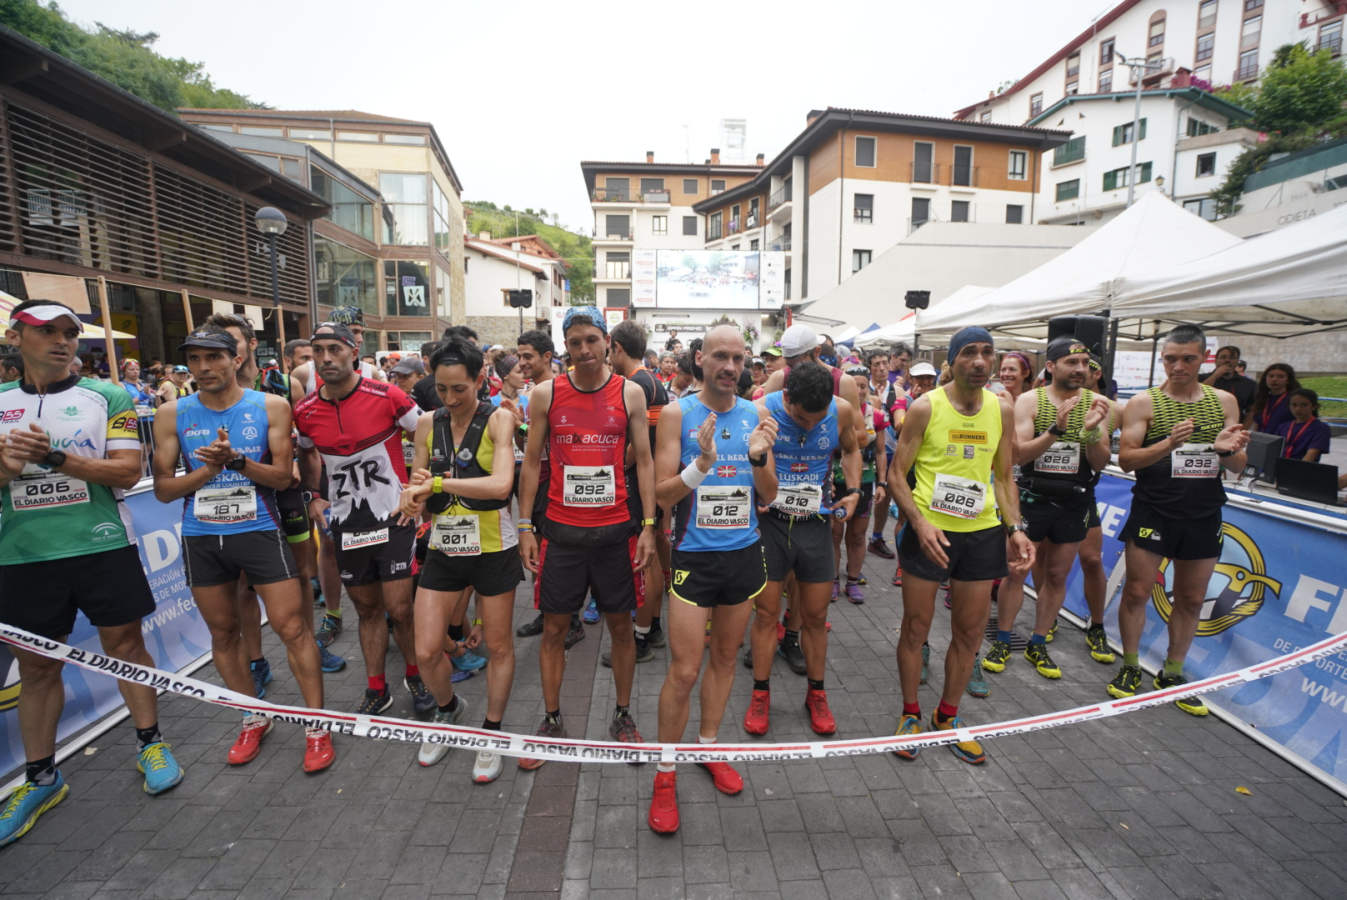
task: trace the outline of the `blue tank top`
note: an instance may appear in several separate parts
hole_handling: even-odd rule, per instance
[[[674,547],[683,551],[731,551],[750,546],[758,540],[758,526],[752,469],[748,456],[749,436],[759,423],[757,409],[751,401],[736,396],[733,410],[716,414],[716,463],[701,485],[676,504],[674,511]],[[680,460],[683,467],[691,463],[701,454],[696,435],[712,410],[696,395],[678,400],[682,416]]]
[[[274,490],[255,484],[242,473],[226,469],[219,473],[197,492],[184,498],[182,534],[186,536],[218,535],[273,530],[279,527],[280,517],[276,509]],[[265,407],[266,394],[245,388],[241,400],[227,409],[218,411],[206,408],[196,393],[177,400],[176,427],[183,462],[189,472],[202,466],[194,456],[195,450],[208,446],[217,439],[219,427],[226,428],[233,450],[263,464],[271,462],[268,438],[268,420]]]
[[[778,496],[771,506],[774,511],[793,515],[830,514],[831,510],[828,504],[831,477],[830,466],[833,452],[840,448],[836,399],[830,399],[826,415],[807,433],[785,411],[782,392],[774,392],[765,396],[763,403],[778,423],[778,435],[773,449],[778,480]]]

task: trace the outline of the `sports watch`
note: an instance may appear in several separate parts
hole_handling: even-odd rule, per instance
[[[223,468],[237,472],[241,472],[245,469],[247,461],[247,457],[243,455],[238,455],[228,461]]]
[[[53,470],[58,469],[67,462],[67,454],[60,450],[53,449],[43,457],[42,462]]]

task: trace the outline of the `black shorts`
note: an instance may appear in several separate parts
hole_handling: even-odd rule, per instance
[[[874,498],[875,483],[861,483],[859,490],[859,499],[852,519],[864,519],[871,515]],[[845,489],[845,482],[834,482],[834,496]]]
[[[137,547],[131,546],[91,554],[52,560],[0,566],[0,621],[47,638],[60,639],[71,634],[78,610],[96,627],[114,627],[130,624],[154,612],[156,603],[142,567]]]
[[[833,553],[831,519],[820,516],[797,517],[779,515],[771,510],[759,516],[761,536],[766,558],[768,581],[783,582],[792,570],[800,583],[820,583],[833,581],[837,572]]]
[[[186,581],[189,587],[206,587],[237,582],[241,573],[246,574],[249,585],[266,585],[298,577],[298,570],[288,546],[278,529],[221,535],[183,536],[183,562]]]
[[[1174,560],[1192,560],[1220,558],[1222,546],[1222,519],[1220,510],[1202,517],[1173,518],[1159,513],[1151,506],[1134,498],[1129,515],[1121,535],[1123,542],[1132,542],[1140,548]]]
[[[1092,488],[1088,496],[1089,514],[1087,524],[1087,530],[1101,527],[1101,522],[1098,511],[1098,504]]]
[[[972,532],[943,531],[950,545],[944,549],[949,561],[949,567],[942,568],[928,558],[921,547],[914,529],[910,523],[904,526],[898,548],[899,563],[904,573],[926,580],[942,583],[951,580],[967,582],[991,580],[1005,577],[1008,573],[1005,529],[1000,525]]]
[[[299,487],[275,492],[277,507],[280,515],[282,531],[288,543],[299,543],[311,539],[312,525],[306,505],[303,500],[303,492]]]
[[[349,528],[343,523],[333,523],[331,529],[336,557],[342,583],[348,586],[357,586],[379,581],[391,581],[411,577],[416,535],[415,526],[390,524],[372,528]]]
[[[1027,525],[1027,535],[1034,544],[1044,540],[1061,545],[1077,543],[1085,539],[1089,525],[1090,512],[1094,507],[1091,496],[1055,499],[1022,489],[1020,493],[1020,507],[1022,516]]]
[[[595,547],[560,543],[546,537],[541,540],[539,552],[539,575],[534,581],[534,607],[545,613],[558,614],[572,614],[580,611],[591,591],[599,611],[606,613],[631,612],[644,603],[644,577],[632,568],[636,551],[637,537],[633,535],[620,541]]]
[[[761,541],[757,541],[744,548],[725,551],[672,551],[672,581],[669,590],[676,599],[703,608],[735,605],[757,598],[767,582],[766,558]]]
[[[471,586],[480,596],[494,596],[511,593],[524,578],[518,549],[516,545],[504,550],[469,556],[450,556],[438,550],[428,550],[420,572],[418,587],[436,591],[460,591]]]

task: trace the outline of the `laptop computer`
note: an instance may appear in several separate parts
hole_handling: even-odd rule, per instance
[[[1276,472],[1278,492],[1287,496],[1328,505],[1343,505],[1338,499],[1338,466],[1283,458],[1277,461]]]

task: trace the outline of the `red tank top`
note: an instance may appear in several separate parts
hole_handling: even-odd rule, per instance
[[[568,375],[562,374],[553,379],[553,391],[548,417],[549,478],[547,518],[563,524],[584,527],[614,525],[630,521],[627,480],[623,469],[627,444],[628,418],[623,395],[625,379],[612,374],[600,389],[589,392],[581,391],[573,385]]]

